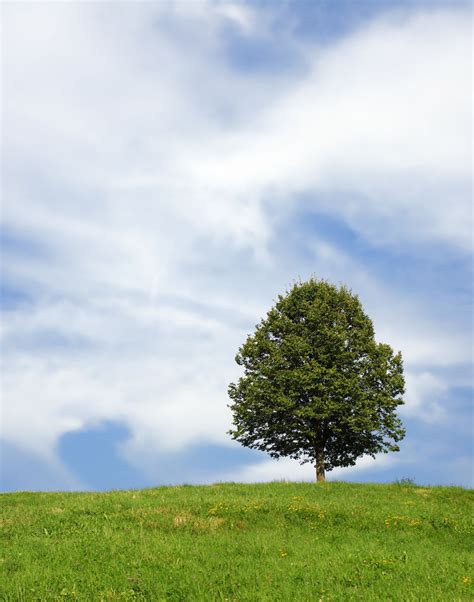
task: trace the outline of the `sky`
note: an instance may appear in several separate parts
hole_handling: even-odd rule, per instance
[[[279,296],[296,280],[314,276],[349,285],[374,322],[377,340],[403,352],[407,388],[400,414],[407,432],[399,453],[361,458],[355,467],[333,469],[328,480],[387,482],[409,478],[418,483],[473,486],[472,457],[472,179],[471,4],[466,2],[345,0],[241,2],[165,1],[159,2],[8,2],[2,3],[2,41],[1,372],[1,490],[101,490],[222,481],[313,480],[314,467],[287,459],[275,460],[232,441],[227,433],[233,422],[226,388],[242,374],[234,360],[237,350]]]

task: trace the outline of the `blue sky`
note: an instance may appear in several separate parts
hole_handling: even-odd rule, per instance
[[[4,3],[2,254],[2,419],[1,438],[2,490],[101,490],[166,484],[313,478],[313,468],[290,460],[277,461],[233,443],[226,433],[231,425],[226,386],[240,375],[234,353],[277,297],[297,278],[318,277],[348,284],[360,297],[375,326],[377,338],[403,352],[407,385],[405,404],[400,410],[407,432],[399,453],[360,460],[354,468],[334,470],[328,478],[384,482],[409,477],[420,483],[472,485],[472,340],[471,7],[465,2],[408,1],[202,2]]]

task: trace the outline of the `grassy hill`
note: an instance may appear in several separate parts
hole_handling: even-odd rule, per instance
[[[273,483],[253,485],[229,484],[172,487],[105,493],[25,493],[3,494],[0,498],[2,507],[1,600],[54,600],[248,601],[389,600],[473,600],[471,518],[473,491],[450,487],[420,487],[400,485]]]

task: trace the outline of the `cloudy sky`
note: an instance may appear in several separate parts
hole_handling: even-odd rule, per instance
[[[198,1],[145,2],[3,2],[3,101],[2,247],[2,490],[101,489],[231,480],[313,479],[313,467],[286,460],[276,461],[232,442],[226,432],[232,425],[226,386],[240,375],[233,356],[276,298],[297,278],[317,277],[348,284],[360,297],[375,326],[377,338],[403,352],[407,382],[406,405],[400,410],[408,433],[399,453],[361,461],[355,468],[334,470],[328,478],[384,482],[409,477],[420,483],[473,485],[471,459],[472,340],[471,85],[471,8],[466,2],[345,0],[240,2]]]

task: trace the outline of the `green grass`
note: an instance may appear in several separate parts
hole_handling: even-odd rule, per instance
[[[0,498],[2,507],[1,600],[103,600],[236,601],[401,600],[473,600],[471,513],[474,492],[460,488],[335,483],[315,485],[307,483],[235,484],[172,487],[105,493],[25,493],[3,494]]]

